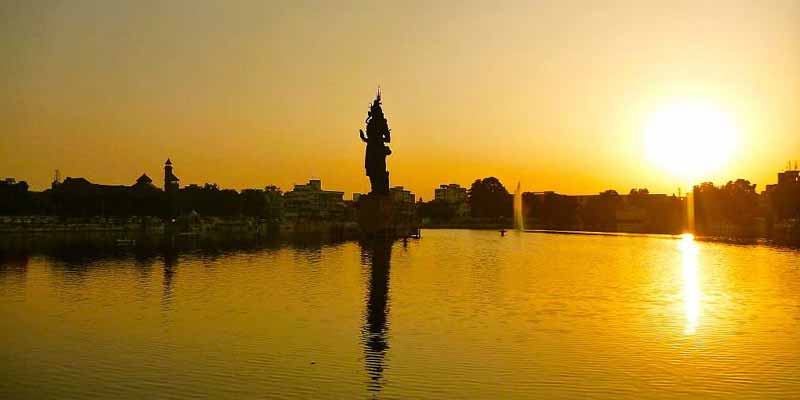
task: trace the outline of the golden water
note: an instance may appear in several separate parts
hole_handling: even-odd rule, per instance
[[[387,245],[364,245],[353,242],[330,245],[274,246],[241,250],[174,252],[116,252],[102,255],[74,254],[68,249],[48,255],[17,256],[0,263],[0,375],[0,398],[384,398],[388,399],[689,398],[800,398],[800,255],[797,251],[763,246],[738,246],[659,237],[624,237],[514,233],[503,237],[492,231],[427,231],[421,240]]]

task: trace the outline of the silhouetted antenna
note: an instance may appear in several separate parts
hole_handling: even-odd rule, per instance
[[[54,178],[53,182],[55,183],[59,183],[61,182],[61,178],[59,169],[55,169],[54,174]]]

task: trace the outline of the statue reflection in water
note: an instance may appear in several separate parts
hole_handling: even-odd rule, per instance
[[[362,332],[362,342],[364,346],[366,369],[370,379],[368,383],[368,390],[376,392],[382,388],[383,373],[386,353],[389,347],[388,342],[388,321],[389,303],[388,299],[390,268],[390,262],[392,247],[392,240],[376,240],[361,243],[362,264],[369,267],[368,290],[366,301],[366,310]]]

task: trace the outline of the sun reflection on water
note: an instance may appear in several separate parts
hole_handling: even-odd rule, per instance
[[[699,319],[701,310],[701,301],[702,293],[700,287],[698,257],[698,247],[692,234],[684,234],[680,240],[679,247],[682,254],[682,265],[683,295],[686,323],[684,333],[688,335],[694,334],[699,323]]]

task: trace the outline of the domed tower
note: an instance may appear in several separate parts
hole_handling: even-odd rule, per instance
[[[170,193],[178,191],[179,185],[179,178],[172,173],[173,169],[171,160],[168,158],[165,163],[164,168],[164,191]]]

